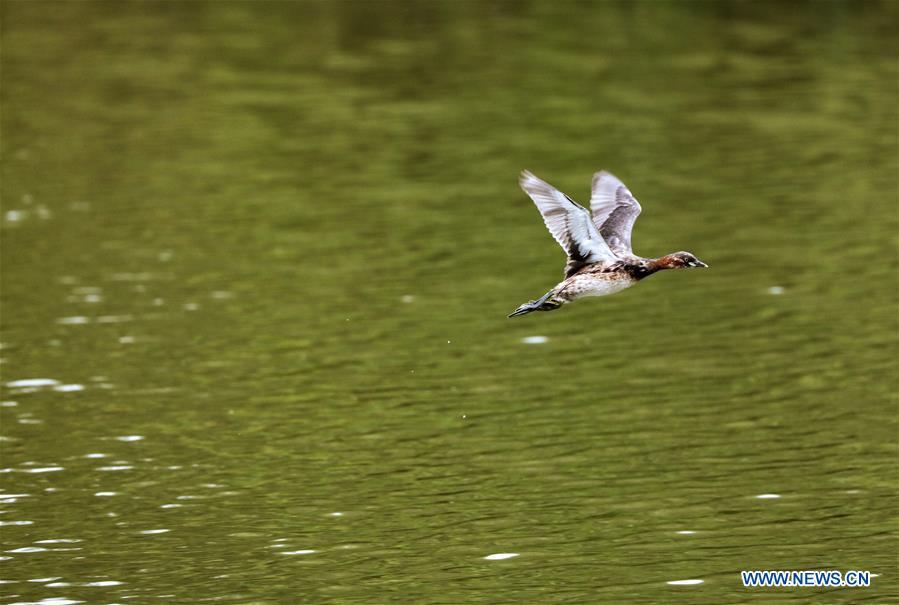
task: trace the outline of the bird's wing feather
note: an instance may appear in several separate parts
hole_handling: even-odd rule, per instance
[[[523,171],[520,178],[520,186],[532,199],[540,212],[549,231],[556,241],[562,246],[569,258],[565,273],[569,275],[584,265],[599,262],[613,262],[618,260],[597,229],[588,210],[575,202],[566,195],[528,171]]]
[[[591,201],[591,209],[594,223],[611,250],[618,256],[632,256],[631,233],[635,222],[641,211],[641,207],[639,203],[626,186],[616,176],[604,171],[596,173],[593,178]]]

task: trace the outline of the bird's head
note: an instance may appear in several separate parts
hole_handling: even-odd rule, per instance
[[[666,264],[668,268],[706,268],[708,265],[696,258],[691,252],[681,251],[668,255]]]

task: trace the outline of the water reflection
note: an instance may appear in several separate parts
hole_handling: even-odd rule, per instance
[[[37,601],[21,601],[13,603],[12,605],[74,605],[80,603],[84,603],[84,601],[62,597],[48,597]]]
[[[484,557],[485,560],[504,560],[521,556],[517,553],[494,553],[496,554],[491,554]]]
[[[287,555],[304,555],[313,554],[319,551],[308,549],[303,549],[305,550],[287,551],[282,551],[278,554]]]

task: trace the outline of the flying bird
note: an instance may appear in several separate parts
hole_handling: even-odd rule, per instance
[[[615,176],[605,171],[597,172],[593,178],[589,211],[549,184],[525,170],[520,175],[520,186],[534,201],[550,233],[566,252],[565,278],[540,298],[521,305],[508,316],[513,317],[536,311],[551,311],[581,298],[610,295],[629,287],[659,270],[708,267],[691,253],[683,251],[673,253],[657,258],[642,258],[633,253],[631,243],[631,230],[641,210],[640,204],[625,185]]]

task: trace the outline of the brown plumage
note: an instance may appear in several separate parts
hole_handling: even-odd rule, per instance
[[[708,266],[688,252],[677,252],[655,259],[639,257],[632,252],[631,237],[633,226],[641,211],[641,206],[625,185],[613,175],[602,170],[593,176],[590,211],[530,172],[523,171],[520,178],[520,186],[533,199],[551,234],[567,253],[565,279],[539,299],[521,305],[509,317],[540,311],[554,310],[581,297],[609,295],[624,289],[659,270]]]

